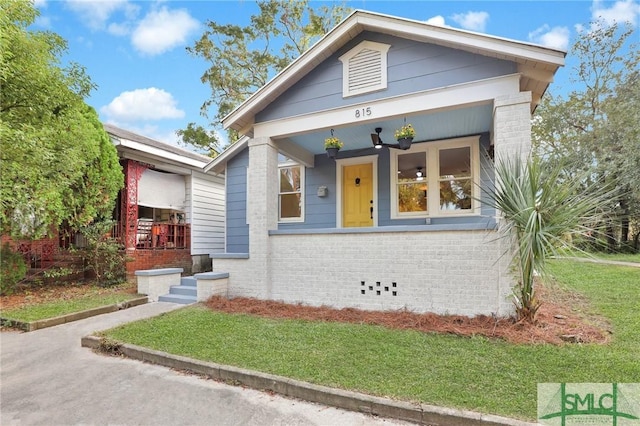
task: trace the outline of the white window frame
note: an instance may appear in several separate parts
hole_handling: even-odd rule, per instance
[[[343,98],[364,94],[386,89],[388,77],[387,68],[388,64],[387,57],[387,53],[391,46],[387,44],[369,41],[363,41],[343,55],[338,58],[343,64]],[[380,61],[381,68],[380,83],[376,85],[354,90],[349,90],[350,60],[364,49],[375,51],[380,53]]]
[[[306,168],[302,164],[291,162],[287,162],[278,165],[278,223],[297,223],[304,222],[305,218],[305,180]],[[288,218],[281,218],[281,195],[286,194],[292,194],[296,192],[292,192],[283,193],[280,191],[281,185],[281,169],[291,168],[294,167],[300,167],[300,192],[301,196],[300,198],[301,208],[300,217]]]
[[[474,136],[422,143],[414,143],[409,150],[390,150],[390,219],[400,219],[436,217],[455,217],[476,216],[480,214],[480,204],[477,200],[480,194],[479,184],[480,180],[479,136]],[[471,209],[463,210],[442,211],[440,207],[439,174],[439,150],[470,147],[471,160],[472,200]],[[397,170],[398,156],[403,154],[424,152],[426,156],[426,170],[425,177],[428,189],[427,196],[427,212],[398,212],[398,187]]]

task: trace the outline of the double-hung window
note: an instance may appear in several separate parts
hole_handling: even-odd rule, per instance
[[[304,168],[300,165],[281,165],[279,169],[279,222],[299,222],[304,220]]]
[[[422,143],[414,143],[408,151],[391,150],[391,217],[397,219],[401,218],[470,215],[478,213],[478,206],[475,200],[478,195],[477,183],[479,178],[479,137],[466,137],[446,141]]]

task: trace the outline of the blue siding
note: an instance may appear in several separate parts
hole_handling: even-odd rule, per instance
[[[336,163],[325,155],[327,154],[315,155],[315,168],[306,168],[305,173],[305,221],[302,223],[280,223],[278,229],[301,229],[332,228],[336,228]],[[325,197],[317,197],[317,191],[319,186],[326,186],[329,194]]]
[[[260,122],[324,110],[347,106],[353,104],[472,81],[511,74],[517,71],[515,63],[444,47],[370,32],[364,32],[318,66],[256,116],[256,122]],[[374,41],[391,45],[388,54],[388,86],[386,90],[346,98],[342,98],[342,64],[338,58],[364,40]]]
[[[226,170],[226,253],[249,253],[249,229],[246,216],[247,206],[247,169],[249,162],[248,147],[233,158],[227,163]]]

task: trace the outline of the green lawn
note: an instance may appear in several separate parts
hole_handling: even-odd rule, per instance
[[[56,317],[81,311],[122,302],[140,296],[135,294],[110,293],[108,294],[100,294],[88,295],[81,298],[64,299],[44,303],[25,306],[19,308],[2,310],[0,317],[25,322],[31,322]]]
[[[624,254],[602,253],[597,253],[593,255],[599,259],[608,260],[612,260],[626,262],[640,263],[640,254]]]
[[[568,261],[554,261],[550,268],[562,287],[579,291],[592,302],[592,309],[609,318],[613,327],[613,341],[607,345],[517,345],[480,337],[467,338],[387,329],[378,326],[266,319],[243,315],[234,315],[212,312],[198,306],[182,309],[155,318],[126,325],[103,333],[112,339],[199,359],[261,371],[315,383],[377,395],[444,406],[454,407],[530,420],[536,418],[536,391],[538,382],[640,382],[640,340],[637,336],[640,329],[640,271],[636,268],[579,263]]]
[[[601,252],[585,253],[574,251],[570,253],[566,253],[566,256],[571,257],[587,257],[592,259],[609,260],[615,261],[636,263],[640,263],[640,254],[622,253],[605,253]]]

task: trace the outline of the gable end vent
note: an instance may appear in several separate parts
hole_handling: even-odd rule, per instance
[[[377,87],[381,84],[382,78],[382,67],[381,52],[368,49],[363,49],[362,51],[349,60],[349,72],[348,79],[349,91],[361,90],[372,87]]]
[[[389,45],[367,41],[364,41],[339,58],[343,63],[343,97],[351,96],[381,90],[387,88],[387,52],[390,47]]]

